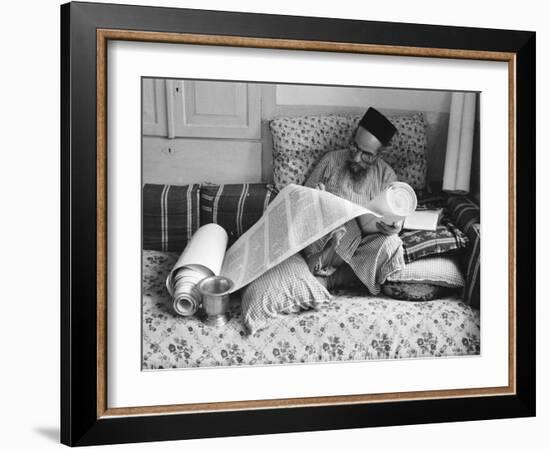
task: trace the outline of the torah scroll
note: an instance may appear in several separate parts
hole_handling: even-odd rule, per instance
[[[167,289],[175,299],[179,294],[175,286],[177,280],[181,278],[181,268],[192,269],[199,272],[185,281],[198,283],[202,278],[213,274],[225,276],[233,281],[234,286],[231,292],[235,291],[250,283],[270,269],[345,223],[359,216],[369,214],[375,219],[394,220],[398,217],[403,217],[415,210],[416,198],[412,189],[405,183],[394,183],[372,201],[373,207],[365,208],[328,192],[292,184],[284,188],[266,209],[260,220],[248,230],[226,251],[227,235],[221,227],[215,224],[204,225],[197,231],[176,263],[166,280]],[[196,295],[187,294],[187,298]],[[187,283],[184,289],[189,290]]]

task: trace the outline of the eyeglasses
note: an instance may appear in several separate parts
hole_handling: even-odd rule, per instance
[[[354,156],[359,152],[361,153],[361,160],[366,163],[372,163],[376,161],[378,157],[378,154],[365,151],[358,147],[355,141],[351,141],[351,150]]]

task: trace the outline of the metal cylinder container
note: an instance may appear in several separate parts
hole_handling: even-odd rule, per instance
[[[202,295],[202,303],[203,309],[206,315],[205,320],[205,324],[212,326],[218,326],[226,324],[229,320],[227,312],[229,307],[229,293],[234,284],[229,278],[222,276],[210,276],[201,280],[198,286],[199,291]]]

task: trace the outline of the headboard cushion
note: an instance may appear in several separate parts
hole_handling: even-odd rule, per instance
[[[361,116],[341,114],[325,114],[296,117],[282,117],[274,119],[270,122],[270,129],[273,137],[274,179],[275,186],[280,190],[290,183],[304,184],[318,160],[327,152],[348,147]],[[389,146],[381,152],[383,159],[390,164],[395,171],[399,180],[408,183],[416,190],[423,190],[426,185],[427,164],[426,157],[426,122],[423,113],[410,114],[388,117],[398,131],[391,141]]]

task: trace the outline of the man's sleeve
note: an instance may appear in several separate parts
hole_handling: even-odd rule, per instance
[[[382,190],[383,190],[390,184],[394,182],[398,181],[397,175],[395,173],[392,167],[388,164],[386,164],[383,173],[382,180],[383,178],[382,185]]]
[[[317,164],[312,172],[304,184],[304,186],[314,188],[319,183],[325,183],[325,174],[327,167],[327,154],[321,158],[321,159]]]

